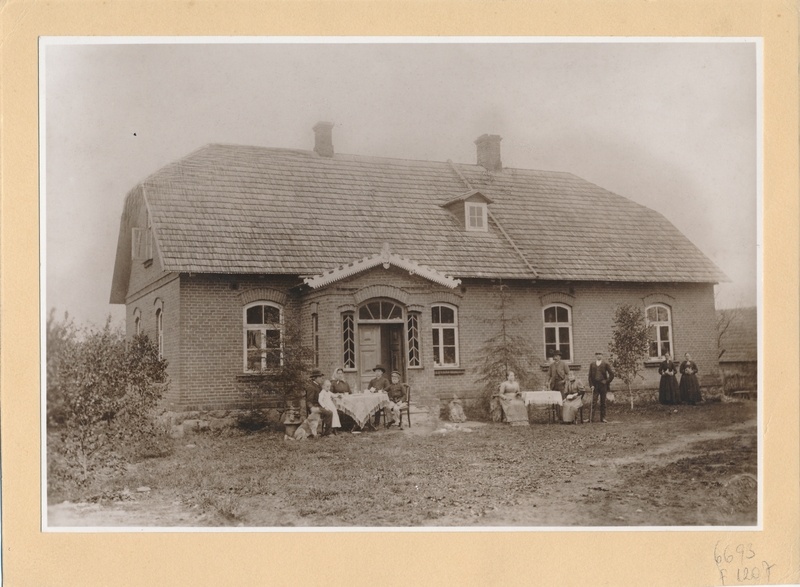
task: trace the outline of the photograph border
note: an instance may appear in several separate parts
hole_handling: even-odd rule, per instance
[[[800,546],[796,540],[800,515],[798,366],[798,230],[797,3],[774,0],[708,0],[703,3],[618,1],[606,2],[477,3],[437,2],[425,6],[408,2],[348,3],[231,2],[222,12],[216,3],[202,1],[165,3],[90,1],[76,5],[66,2],[40,3],[25,0],[6,3],[0,16],[2,36],[0,171],[0,272],[0,392],[2,399],[3,574],[10,585],[213,584],[261,581],[267,572],[279,584],[305,583],[310,563],[354,585],[375,581],[353,574],[363,560],[377,561],[390,550],[402,550],[412,563],[387,583],[453,584],[521,583],[592,584],[708,585],[733,583],[736,573],[751,568],[728,553],[742,551],[771,571],[767,583],[793,584],[800,581]],[[383,530],[368,534],[323,532],[297,534],[255,533],[41,533],[41,438],[39,313],[39,278],[37,74],[39,36],[128,35],[356,35],[364,33],[406,35],[728,36],[764,38],[764,148],[763,313],[758,325],[764,353],[759,355],[759,387],[775,389],[769,399],[759,392],[759,411],[765,423],[758,457],[763,466],[763,529],[738,532],[610,532],[560,533],[526,532],[468,533],[455,530],[442,537],[423,532],[399,534]],[[552,564],[566,553],[580,553],[577,564]]]

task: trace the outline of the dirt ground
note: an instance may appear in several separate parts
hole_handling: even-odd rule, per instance
[[[456,425],[432,422],[401,431],[393,429],[288,443],[279,432],[200,434],[177,440],[175,452],[169,457],[141,461],[122,478],[103,481],[80,493],[50,490],[48,526],[93,527],[242,527],[567,526],[657,526],[754,525],[757,521],[757,434],[755,401],[672,407],[653,405],[631,411],[619,404],[610,411],[608,424],[564,425],[548,423],[544,413],[530,426],[475,423]]]

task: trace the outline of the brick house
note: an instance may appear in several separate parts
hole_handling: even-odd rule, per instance
[[[310,151],[216,144],[206,146],[157,171],[128,192],[122,215],[110,302],[127,305],[127,333],[145,332],[158,341],[172,380],[168,406],[176,410],[232,408],[242,403],[241,387],[257,372],[279,362],[285,317],[297,316],[315,353],[314,363],[326,374],[343,365],[352,387],[360,388],[377,362],[400,371],[414,389],[416,402],[432,406],[454,394],[467,398],[477,393],[473,369],[496,312],[498,282],[508,285],[508,311],[522,320],[517,327],[531,342],[542,365],[555,348],[584,380],[596,349],[607,350],[616,307],[622,303],[636,304],[644,310],[652,326],[651,367],[663,350],[690,351],[710,384],[718,374],[715,326],[714,284],[725,278],[719,269],[662,215],[568,173],[502,167],[499,135],[484,135],[477,140],[477,164],[406,160],[334,154],[331,123],[315,125],[315,148]],[[648,367],[644,387],[657,387],[656,370]]]

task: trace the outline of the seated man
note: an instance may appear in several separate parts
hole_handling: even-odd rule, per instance
[[[407,406],[405,401],[406,395],[404,386],[401,382],[401,377],[399,371],[393,371],[391,375],[391,383],[387,389],[387,393],[389,397],[389,406],[384,409],[384,413],[388,427],[395,423],[399,423],[399,429],[403,429],[402,420],[400,414],[401,410]]]
[[[581,382],[577,380],[574,373],[570,372],[568,376],[567,382],[562,394],[563,403],[562,408],[562,419],[564,424],[576,424],[583,421],[583,397],[585,392],[585,388]]]
[[[373,370],[375,377],[369,381],[367,389],[371,392],[386,391],[390,384],[389,380],[385,377],[386,368],[382,365],[378,363]],[[380,411],[375,413],[374,421],[374,425],[378,426],[380,422]]]
[[[330,434],[332,429],[333,412],[321,406],[319,402],[319,395],[322,390],[322,383],[324,380],[324,374],[316,368],[311,374],[311,379],[306,385],[305,395],[306,403],[306,414],[307,416],[315,412],[319,414],[322,421],[322,436],[326,436]]]
[[[390,385],[389,381],[385,376],[386,369],[383,365],[377,364],[373,370],[375,377],[369,381],[368,388],[369,392],[386,391]]]

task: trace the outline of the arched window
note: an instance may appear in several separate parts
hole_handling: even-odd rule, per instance
[[[434,367],[457,367],[459,363],[458,332],[458,323],[457,308],[448,304],[438,304],[432,306],[432,332]]]
[[[343,370],[355,370],[355,330],[354,313],[350,311],[342,312],[342,330],[343,352]]]
[[[161,307],[156,310],[156,326],[157,334],[158,356],[160,359],[163,358],[163,311]]]
[[[134,321],[134,327],[133,331],[135,336],[141,335],[141,311],[137,308],[133,311]]]
[[[544,335],[545,357],[552,357],[556,350],[560,351],[562,360],[567,361],[571,361],[572,351],[572,333],[571,308],[564,304],[551,304],[544,308]]]
[[[280,306],[271,302],[258,301],[247,305],[243,310],[244,346],[244,368],[246,372],[258,372],[282,366],[283,324],[283,312]]]
[[[659,359],[666,351],[673,355],[671,316],[671,309],[667,306],[663,304],[654,304],[646,308],[646,319],[649,331],[650,344],[649,351],[649,357],[652,359]]]

